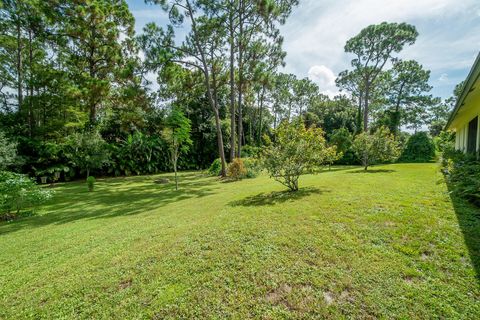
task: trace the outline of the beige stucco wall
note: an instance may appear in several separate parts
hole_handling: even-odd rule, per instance
[[[477,81],[472,87],[473,89],[468,95],[465,100],[463,106],[459,110],[452,122],[449,129],[453,129],[456,133],[456,139],[455,146],[457,150],[461,150],[466,152],[467,148],[468,126],[469,122],[473,119],[478,116],[479,125],[478,126],[476,151],[480,151],[480,81]]]

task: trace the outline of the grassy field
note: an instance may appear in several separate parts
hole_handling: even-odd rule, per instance
[[[0,224],[0,319],[45,318],[135,319],[202,318],[266,319],[291,318],[454,318],[473,319],[480,315],[480,210],[450,196],[436,164],[400,164],[372,168],[367,174],[356,168],[335,168],[317,175],[301,177],[301,190],[294,194],[283,192],[284,187],[265,176],[228,184],[197,173],[182,173],[180,189],[177,193],[171,186],[152,183],[159,175],[98,180],[96,192],[89,193],[84,183],[70,183],[57,186],[54,200],[40,209],[42,215]]]

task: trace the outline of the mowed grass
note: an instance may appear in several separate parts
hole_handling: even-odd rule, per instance
[[[160,176],[146,176],[98,180],[95,192],[89,193],[84,183],[70,183],[57,186],[54,200],[41,208],[42,215],[0,224],[0,318],[151,319],[207,318],[217,319],[366,318],[398,318],[405,319],[452,318],[475,319],[480,315],[480,210],[450,196],[436,164],[398,164],[374,167],[366,174],[357,168],[340,167],[315,175],[303,176],[300,181],[301,190],[293,194],[284,191],[284,187],[265,176],[232,183],[227,183],[193,172],[181,174],[180,191],[173,191],[173,185],[159,185],[152,182]]]

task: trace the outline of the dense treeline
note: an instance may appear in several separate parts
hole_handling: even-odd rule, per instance
[[[345,51],[354,55],[351,69],[340,73],[336,83],[345,92],[332,98],[322,94],[317,85],[308,79],[298,79],[295,75],[280,73],[286,53],[282,49],[283,39],[279,30],[297,4],[298,0],[232,0],[210,1],[184,0],[146,0],[169,13],[169,25],[146,24],[141,34],[135,34],[133,16],[124,0],[81,0],[53,1],[27,0],[0,0],[0,124],[7,140],[16,145],[18,158],[9,165],[10,169],[40,177],[72,178],[92,169],[97,174],[120,175],[153,173],[171,169],[168,143],[163,134],[170,109],[180,110],[189,120],[191,145],[178,160],[178,169],[199,169],[208,167],[214,159],[220,158],[222,175],[226,173],[226,163],[253,153],[281,122],[301,118],[307,127],[322,127],[329,144],[334,144],[344,153],[340,163],[350,163],[358,161],[351,147],[355,135],[385,126],[399,137],[401,128],[409,127],[416,131],[426,124],[430,125],[431,133],[435,135],[440,131],[453,101],[442,101],[429,95],[429,73],[417,61],[402,61],[396,56],[404,46],[413,44],[417,36],[415,27],[405,24],[384,23],[367,27],[346,43]],[[188,31],[182,40],[174,33],[178,27]],[[150,81],[154,74],[159,88],[154,90]],[[79,153],[88,159],[81,162]]]

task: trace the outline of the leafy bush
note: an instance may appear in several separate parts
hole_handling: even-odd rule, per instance
[[[405,148],[403,151],[399,161],[406,162],[428,162],[434,159],[435,155],[435,145],[433,141],[426,132],[419,132],[412,135],[408,140]]]
[[[140,132],[136,132],[127,136],[127,138],[119,143],[109,144],[111,159],[108,172],[117,176],[119,175],[146,174],[156,173],[169,170],[169,163],[170,163],[167,143],[159,136],[149,136]]]
[[[242,157],[257,157],[260,155],[262,148],[255,146],[250,145],[246,145],[242,147]]]
[[[15,160],[17,155],[16,149],[17,147],[16,143],[10,142],[2,131],[0,131],[0,170],[4,169],[8,166],[14,163]]]
[[[248,178],[254,178],[258,176],[261,171],[261,163],[258,159],[254,158],[244,158],[242,159],[246,170],[246,174],[245,177]]]
[[[443,131],[436,137],[435,142],[437,150],[441,152],[441,163],[443,167],[447,166],[449,159],[457,158],[457,154],[463,155],[463,153],[455,150],[455,134],[450,132]]]
[[[218,158],[213,161],[208,170],[208,174],[212,176],[219,176],[221,173],[221,160]]]
[[[454,157],[450,158],[446,161],[447,165],[444,170],[446,174],[446,178],[452,190],[455,194],[464,198],[480,206],[480,162],[474,157],[462,154],[456,153],[455,152]]]
[[[88,189],[90,192],[94,190],[94,187],[96,180],[93,176],[89,176],[89,178],[88,176],[86,180],[88,187]]]
[[[75,133],[67,137],[67,140],[65,146],[65,153],[71,164],[76,167],[85,172],[88,178],[91,169],[98,169],[108,162],[110,156],[106,142],[103,139],[98,132],[86,132],[84,133]]]
[[[342,164],[352,164],[355,162],[356,158],[355,154],[352,148],[353,140],[353,136],[347,128],[343,127],[333,131],[331,135],[329,140],[331,144],[336,146],[338,152],[341,153],[341,157],[335,163]]]
[[[367,170],[369,166],[381,162],[387,162],[394,161],[398,158],[400,150],[399,149],[398,144],[394,137],[386,127],[380,127],[375,133],[371,134],[363,132],[356,137],[352,147],[359,159],[361,159],[365,170]]]
[[[228,165],[227,172],[227,176],[235,180],[239,180],[245,177],[247,173],[247,171],[241,158],[236,158]]]
[[[275,131],[275,142],[266,149],[263,159],[264,165],[272,178],[289,188],[292,191],[297,191],[299,187],[298,184],[299,177],[304,174],[318,172],[321,166],[327,163],[336,156],[336,151],[335,147],[327,147],[324,135],[323,130],[318,128],[305,128],[304,123],[291,123],[283,122]]]
[[[27,207],[35,207],[51,198],[52,194],[52,191],[43,189],[36,185],[33,180],[24,175],[10,172],[0,172],[0,217],[3,219],[9,219],[13,218],[17,215],[19,215],[21,210]],[[15,210],[15,214],[11,213]]]

